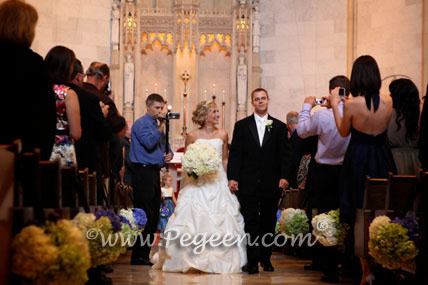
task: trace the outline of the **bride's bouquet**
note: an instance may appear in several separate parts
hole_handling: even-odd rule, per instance
[[[183,170],[187,172],[188,175],[196,179],[200,176],[209,174],[213,174],[217,172],[221,164],[221,157],[219,153],[214,146],[208,143],[189,144],[185,153],[182,158],[182,166]]]

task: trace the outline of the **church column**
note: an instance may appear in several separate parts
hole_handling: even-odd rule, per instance
[[[115,102],[117,106],[118,110],[122,110],[122,83],[123,85],[122,79],[120,75],[120,38],[121,24],[120,5],[119,1],[114,0],[112,4],[112,12],[111,16],[112,20],[111,25],[111,51],[110,76],[111,86],[114,97]]]

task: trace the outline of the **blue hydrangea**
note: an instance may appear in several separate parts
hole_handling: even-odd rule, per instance
[[[110,222],[111,222],[113,231],[116,232],[120,231],[122,227],[121,221],[119,216],[115,214],[112,210],[98,210],[95,214],[97,220],[102,217],[106,217],[109,218]]]
[[[139,228],[140,229],[144,228],[147,222],[147,218],[146,214],[143,209],[138,208],[134,208],[133,213],[133,215],[135,219],[135,223]]]

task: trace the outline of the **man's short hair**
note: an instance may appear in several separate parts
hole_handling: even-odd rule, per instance
[[[97,62],[92,62],[89,67],[85,74],[88,76],[95,76],[99,79],[103,79],[103,77],[107,75],[108,78],[110,78],[110,71],[108,65],[103,63]]]
[[[287,123],[288,124],[296,124],[298,123],[298,119],[299,113],[294,111],[290,111],[287,115],[286,117]]]
[[[154,93],[153,93],[149,95],[146,100],[146,104],[150,106],[155,102],[165,103],[165,101],[161,95]]]
[[[267,90],[263,88],[257,88],[253,90],[251,94],[251,102],[253,99],[253,95],[257,92],[265,92],[265,93],[267,96],[268,99],[269,97]]]
[[[342,75],[340,75],[333,77],[329,82],[329,89],[332,90],[336,88],[337,87],[345,88],[345,95],[348,96],[350,92],[350,82],[348,78],[346,76]]]

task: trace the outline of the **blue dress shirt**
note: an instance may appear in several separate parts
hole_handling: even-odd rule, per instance
[[[157,122],[147,114],[135,121],[132,127],[130,149],[129,156],[130,154],[130,161],[134,163],[139,163],[149,165],[164,166],[165,164],[164,156],[165,150],[165,136],[159,131]],[[168,150],[172,153],[171,149]]]

